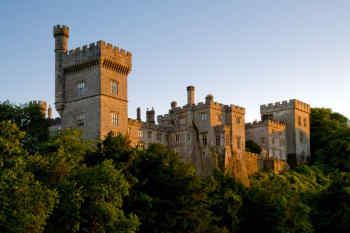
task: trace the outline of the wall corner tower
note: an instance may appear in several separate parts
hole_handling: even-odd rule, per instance
[[[55,106],[58,113],[62,116],[62,112],[64,108],[65,98],[65,83],[63,71],[63,61],[64,57],[67,52],[68,48],[69,29],[70,28],[64,25],[56,25],[53,29],[53,35],[55,39]]]

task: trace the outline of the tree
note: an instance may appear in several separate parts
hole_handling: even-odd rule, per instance
[[[0,232],[23,232],[36,233],[43,232],[47,220],[57,202],[57,192],[49,189],[36,180],[33,174],[27,170],[26,158],[27,152],[23,150],[23,146],[22,141],[26,134],[22,132],[13,123],[4,121],[0,123],[0,211]]]
[[[42,114],[42,110],[40,105],[32,103],[25,105],[20,106],[11,104],[8,100],[4,102],[0,103],[0,121],[10,121],[14,123],[18,126],[20,130],[26,132],[25,136],[22,141],[25,149],[32,153],[37,149],[40,144],[48,140],[49,136],[49,132],[48,129],[50,125],[50,121]]]
[[[329,185],[329,179],[318,167],[304,167],[300,167],[295,170],[290,170],[279,175],[271,173],[262,173],[257,175],[252,181],[252,186],[244,197],[243,202],[241,217],[242,224],[241,225],[242,232],[253,232],[262,229],[267,232],[288,232],[292,233],[307,232],[315,232],[312,220],[312,209],[315,196]]]
[[[330,109],[318,108],[313,108],[311,112],[311,121],[310,125],[311,137],[311,151],[313,158],[313,162],[320,163],[326,165],[330,168],[335,169],[339,169],[342,171],[350,171],[350,128],[347,123],[348,119],[341,114],[332,112]]]
[[[350,221],[349,223],[350,215],[350,173],[337,173],[333,178],[331,185],[326,189],[321,192],[317,200],[317,204],[314,211],[314,224],[316,228],[316,232],[323,233],[333,232],[336,233],[350,232]]]
[[[138,151],[138,156],[130,168],[131,173],[139,181],[132,187],[130,196],[126,202],[126,208],[127,212],[132,212],[139,216],[141,221],[140,232],[205,232],[210,230],[213,215],[207,208],[207,192],[203,186],[200,178],[196,176],[194,168],[189,164],[182,161],[175,152],[167,150],[163,145],[157,144],[151,144],[147,150],[142,151]]]
[[[260,154],[262,149],[261,148],[260,146],[253,141],[251,140],[247,140],[246,143],[246,151],[248,152],[257,153],[255,154]]]
[[[40,147],[40,153],[29,157],[30,168],[39,180],[52,189],[57,190],[59,197],[59,203],[54,210],[47,222],[46,232],[54,233],[73,232],[135,232],[139,224],[138,218],[132,214],[125,216],[122,208],[123,200],[127,194],[128,196],[130,186],[124,176],[121,170],[115,168],[111,160],[105,160],[100,163],[89,166],[85,164],[85,157],[89,154],[94,154],[96,149],[90,142],[82,140],[80,132],[75,130],[66,130],[61,132],[58,136],[52,138]]]
[[[208,200],[210,204],[209,208],[213,213],[216,218],[214,221],[215,224],[228,232],[234,233],[235,232],[240,232],[239,226],[240,224],[240,218],[239,214],[243,203],[243,197],[246,192],[246,188],[233,177],[230,173],[226,174],[219,170],[215,170],[213,175],[208,178],[206,186],[207,186],[209,190],[208,195]]]

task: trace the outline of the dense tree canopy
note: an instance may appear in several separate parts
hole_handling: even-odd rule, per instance
[[[310,127],[311,133],[311,150],[314,162],[325,165],[332,169],[339,169],[342,171],[350,172],[350,128],[348,124],[348,119],[341,114],[332,112],[330,109],[320,108],[313,108],[311,112],[311,123]]]
[[[260,154],[262,150],[260,146],[258,144],[251,140],[247,140],[246,143],[246,151],[258,154]]]
[[[66,130],[53,137],[49,137],[48,132],[49,121],[45,119],[36,105],[16,106],[5,102],[0,105],[0,232],[56,233],[67,232],[85,233],[144,232],[233,233],[244,233],[260,231],[276,233],[289,232],[303,232],[307,233],[350,232],[350,134],[347,118],[328,109],[318,108],[311,110],[311,143],[313,164],[288,170],[279,175],[271,173],[259,173],[250,178],[251,187],[247,188],[242,185],[231,175],[225,171],[215,170],[210,177],[198,177],[192,165],[181,160],[178,154],[159,144],[152,144],[147,149],[133,148],[127,138],[121,135],[110,135],[96,145],[82,139],[80,132],[73,130]],[[247,141],[247,150],[258,153],[260,148],[255,144]]]

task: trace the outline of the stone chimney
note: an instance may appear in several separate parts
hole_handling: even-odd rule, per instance
[[[195,103],[195,87],[193,86],[188,86],[187,89],[187,104],[190,105],[194,105]]]
[[[52,109],[51,105],[49,105],[48,112],[48,119],[52,119]]]
[[[146,122],[148,123],[155,124],[155,111],[153,107],[152,108],[151,110],[147,110],[146,113]]]
[[[139,106],[137,109],[137,121],[141,122],[141,110]]]
[[[176,101],[172,101],[171,104],[171,109],[175,109],[177,106],[177,102]]]
[[[209,94],[208,94],[205,99],[205,103],[208,104],[210,104],[214,102],[214,98],[213,95]]]

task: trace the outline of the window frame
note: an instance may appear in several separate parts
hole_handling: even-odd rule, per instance
[[[200,119],[203,121],[208,120],[208,116],[207,112],[200,112]]]
[[[76,119],[77,119],[77,123],[78,127],[85,127],[86,125],[86,113],[84,112],[80,113],[79,113]]]
[[[118,96],[119,92],[119,82],[115,80],[111,80],[111,94],[114,95]]]
[[[77,96],[80,97],[84,95],[85,95],[85,91],[86,85],[85,80],[81,80],[77,82]]]
[[[114,127],[118,127],[119,125],[119,113],[115,112],[113,112],[111,113],[112,119],[112,126]]]

